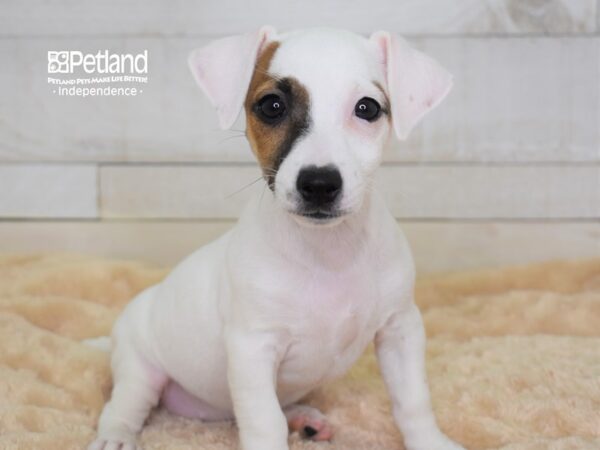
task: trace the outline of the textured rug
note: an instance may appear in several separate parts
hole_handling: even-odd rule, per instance
[[[428,371],[435,411],[442,429],[469,449],[600,449],[600,260],[581,262],[558,262],[523,267],[448,275],[420,280],[416,291],[428,332]],[[110,391],[111,381],[107,354],[79,343],[80,339],[107,334],[116,315],[134,294],[161,279],[166,272],[140,263],[109,261],[74,255],[0,256],[0,449],[82,450],[93,437],[96,419]],[[371,348],[346,377],[314,393],[307,401],[326,413],[337,430],[332,443],[303,442],[296,433],[289,436],[292,450],[402,450],[401,436],[392,422],[388,403]],[[151,415],[140,439],[145,449],[220,450],[237,448],[236,427],[230,423],[205,424],[157,410]]]

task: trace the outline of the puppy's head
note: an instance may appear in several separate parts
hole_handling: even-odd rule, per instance
[[[335,224],[359,209],[371,184],[374,171],[380,162],[383,147],[393,129],[400,139],[405,139],[419,120],[445,97],[451,86],[451,76],[435,61],[410,47],[403,39],[386,32],[376,32],[368,39],[349,32],[326,29],[317,29],[277,35],[271,27],[263,27],[257,33],[220,39],[191,53],[189,63],[196,80],[217,110],[221,127],[228,128],[234,123],[241,109],[245,108],[247,125],[246,133],[269,186],[284,209],[304,224]]]

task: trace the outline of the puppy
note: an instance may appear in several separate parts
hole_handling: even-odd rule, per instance
[[[376,32],[369,39],[343,30],[317,29],[279,34],[266,26],[255,33],[221,39],[193,52],[188,60],[195,79],[217,110],[221,127],[229,128],[245,108],[248,138],[271,193],[251,200],[234,229],[189,256],[161,283],[142,292],[124,310],[112,330],[113,392],[99,419],[98,436],[89,450],[133,449],[148,413],[160,402],[173,413],[208,421],[236,418],[243,450],[288,450],[288,427],[316,440],[330,440],[333,432],[323,413],[297,403],[312,390],[344,374],[373,340],[381,369],[391,399],[393,415],[409,450],[453,450],[462,449],[439,430],[431,406],[425,371],[425,336],[422,320],[413,298],[414,266],[407,241],[373,186],[373,177],[392,129],[404,140],[416,123],[445,97],[451,86],[451,76],[432,59],[408,46],[404,40],[387,32]]]

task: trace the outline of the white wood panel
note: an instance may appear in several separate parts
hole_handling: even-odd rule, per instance
[[[22,165],[0,165],[0,217],[11,218],[92,218],[97,216],[97,171],[94,165]]]
[[[185,61],[189,50],[207,41],[200,39],[65,39],[0,39],[0,61],[11,61],[0,72],[0,161],[250,161],[252,157],[245,139],[236,131],[219,131],[213,110],[193,82]],[[417,46],[439,59],[455,74],[455,87],[449,98],[419,126],[406,143],[395,142],[385,159],[394,161],[600,161],[600,42],[599,38],[510,38],[431,38],[415,40]],[[47,50],[52,49],[75,49],[87,52],[105,48],[134,52],[149,49],[149,83],[139,97],[94,98],[58,97],[47,83]],[[240,130],[244,126],[241,120],[233,128]]]
[[[394,165],[383,167],[379,173],[378,182],[392,212],[396,217],[415,218],[600,218],[600,166],[404,166]],[[236,218],[249,197],[258,194],[270,195],[256,167],[216,166],[152,166],[105,166],[100,169],[101,201],[101,216],[109,218],[137,217],[146,218]]]
[[[26,2],[19,0],[3,0],[0,18],[0,35],[103,35],[114,34],[129,35],[230,34],[244,32],[267,23],[286,29],[301,26],[335,26],[363,32],[384,29],[410,34],[562,33],[589,33],[595,30],[596,0],[558,0],[550,1],[524,0],[373,0],[367,3],[357,0],[334,0],[326,2],[315,0],[292,1],[256,0],[249,3],[242,0],[222,0],[218,2],[185,0],[175,2],[164,0],[107,0],[100,2],[90,0],[68,1],[30,0]]]
[[[379,173],[380,186],[393,213],[399,217],[434,218],[600,218],[600,166],[449,166],[385,167]]]
[[[253,166],[105,166],[100,168],[101,216],[107,218],[236,218],[252,194],[263,191],[268,191],[257,167]]]
[[[555,259],[596,258],[600,256],[600,223],[539,222],[517,223],[487,222],[483,223],[455,222],[409,222],[400,224],[409,239],[419,273],[447,271],[526,263]],[[223,233],[232,226],[234,222],[0,222],[0,252],[35,253],[56,251],[84,253],[113,258],[137,259],[152,262],[161,266],[173,265],[195,250]]]

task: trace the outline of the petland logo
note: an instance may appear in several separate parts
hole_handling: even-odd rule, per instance
[[[144,91],[130,84],[148,83],[148,50],[144,51],[135,55],[131,54],[122,54],[112,53],[107,50],[100,50],[95,53],[84,53],[80,51],[66,51],[48,51],[48,74],[57,75],[79,75],[75,78],[56,77],[48,77],[48,83],[56,88],[53,93],[63,96],[136,96]],[[104,84],[104,87],[86,87],[95,84]]]

